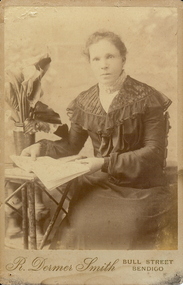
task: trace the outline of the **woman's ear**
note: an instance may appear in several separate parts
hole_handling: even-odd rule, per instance
[[[124,66],[126,62],[126,57],[122,57],[122,66]]]
[[[126,61],[126,57],[122,57],[122,61],[124,65]]]

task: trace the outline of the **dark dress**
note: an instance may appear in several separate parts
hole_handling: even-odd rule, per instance
[[[84,175],[74,180],[70,187],[73,194],[67,217],[63,220],[51,244],[51,249],[157,249],[157,238],[162,229],[167,226],[169,219],[169,213],[171,197],[163,171],[165,147],[165,131],[164,112],[172,102],[167,97],[151,87],[127,76],[120,91],[115,97],[110,106],[107,114],[100,103],[98,84],[81,93],[68,107],[68,112],[71,117],[71,129],[60,141],[41,140],[41,155],[46,155],[56,158],[76,154],[81,150],[89,135],[92,141],[95,157],[104,157],[105,162],[100,171],[90,175]]]

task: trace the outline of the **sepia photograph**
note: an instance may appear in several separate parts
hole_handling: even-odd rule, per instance
[[[182,247],[178,234],[181,230],[178,225],[178,200],[180,201],[178,182],[179,164],[178,120],[179,116],[178,57],[178,11],[177,7],[101,5],[43,5],[11,6],[11,2],[4,7],[4,130],[3,135],[4,147],[3,212],[2,231],[4,237],[1,245],[4,269],[1,284],[100,284],[132,285],[150,284],[154,285],[175,284],[183,284],[183,273],[180,266],[179,251]],[[178,267],[172,272],[173,265]]]

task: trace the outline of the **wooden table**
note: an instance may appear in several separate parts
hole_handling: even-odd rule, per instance
[[[35,201],[34,184],[36,177],[33,173],[28,173],[20,169],[21,168],[11,167],[13,168],[5,169],[5,181],[16,183],[20,184],[20,186],[10,195],[5,199],[5,204],[17,211],[13,206],[8,203],[10,199],[20,191],[21,191],[22,201],[22,227],[23,233],[24,249],[28,249],[30,243],[30,248],[33,249],[37,249],[36,234],[36,230],[35,209]],[[28,241],[28,237],[30,237],[30,242]],[[29,214],[29,220],[28,217],[28,212]]]
[[[61,191],[60,187],[56,188],[61,194],[60,202],[57,202],[47,190],[41,182],[35,175],[36,174],[26,172],[17,167],[12,167],[10,168],[5,168],[5,181],[17,183],[21,185],[10,195],[5,199],[5,203],[15,211],[18,210],[8,203],[10,199],[20,191],[21,191],[22,203],[22,223],[23,237],[24,249],[31,249],[37,249],[36,233],[35,202],[35,186],[38,185],[43,192],[47,194],[47,195],[57,206],[53,216],[46,230],[38,249],[42,249],[43,248],[52,229],[61,210],[67,215],[67,210],[64,209],[63,206],[65,200],[68,199],[70,200],[67,195],[69,191],[69,187],[70,183],[64,186]]]

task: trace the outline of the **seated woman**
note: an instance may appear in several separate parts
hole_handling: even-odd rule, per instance
[[[92,139],[94,157],[77,160],[77,163],[88,163],[91,172],[74,180],[70,187],[73,192],[73,197],[71,201],[68,214],[62,222],[51,244],[50,249],[158,249],[157,239],[162,229],[167,226],[169,220],[170,204],[170,194],[163,171],[165,143],[165,126],[163,113],[169,106],[171,102],[167,97],[151,87],[132,78],[124,72],[124,66],[126,59],[126,48],[120,37],[112,32],[96,32],[90,36],[86,44],[86,52],[92,69],[99,83],[80,94],[68,107],[71,123],[71,128],[62,140],[54,141],[43,140],[23,150],[22,155],[29,155],[33,157],[46,155],[55,158],[78,154],[83,147],[88,137]]]

